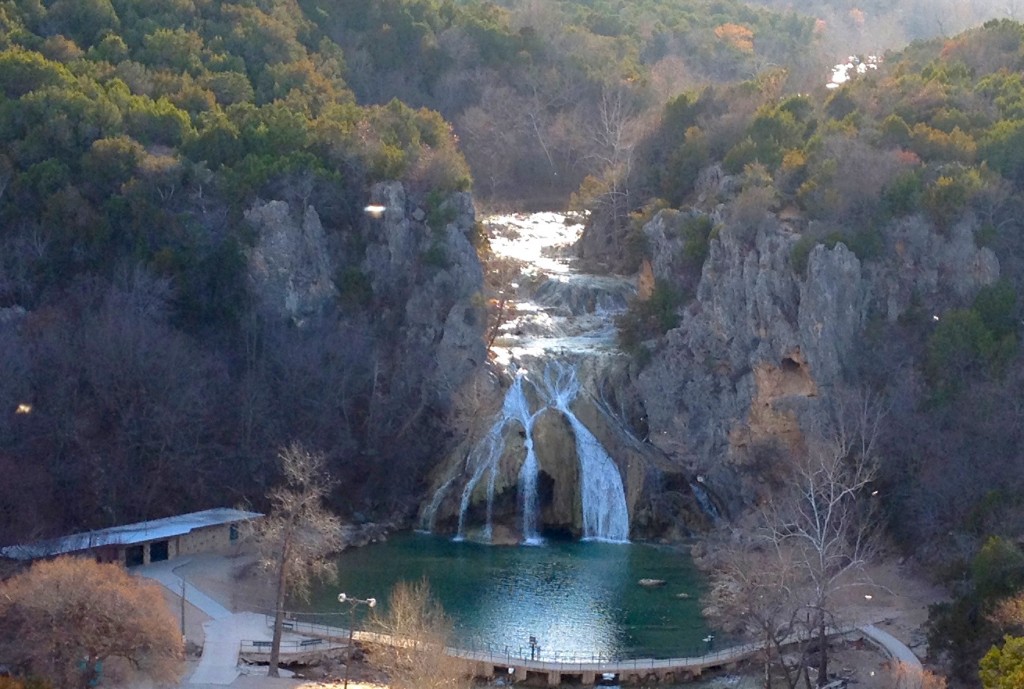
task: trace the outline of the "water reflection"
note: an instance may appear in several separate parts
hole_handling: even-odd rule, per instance
[[[416,581],[425,576],[439,600],[455,622],[459,645],[530,657],[530,636],[536,638],[541,658],[652,657],[687,655],[702,648],[701,639],[709,632],[698,612],[702,582],[685,552],[641,545],[549,541],[542,547],[521,548],[488,546],[472,543],[456,543],[426,534],[399,535],[389,542],[344,553],[339,563],[340,582],[315,594],[315,609],[335,612],[338,589],[381,599],[385,610],[390,589],[399,580]],[[667,585],[652,589],[637,585],[642,578],[664,579]]]

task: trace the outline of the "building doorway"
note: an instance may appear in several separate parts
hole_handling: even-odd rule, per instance
[[[169,560],[169,540],[163,540],[161,541],[157,541],[150,544],[150,562],[157,562]]]
[[[144,562],[144,545],[132,545],[125,548],[125,565],[128,567],[132,567],[142,565]]]

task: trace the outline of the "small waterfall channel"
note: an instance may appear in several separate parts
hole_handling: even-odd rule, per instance
[[[583,539],[628,542],[630,529],[626,497],[620,470],[598,438],[575,414],[571,405],[587,393],[579,372],[600,369],[602,359],[620,356],[615,343],[614,316],[624,311],[636,288],[629,278],[590,275],[576,271],[569,253],[583,228],[557,212],[524,215],[498,216],[486,220],[493,253],[514,267],[516,276],[509,286],[511,308],[492,345],[496,365],[503,367],[511,382],[506,391],[503,404],[480,441],[469,452],[458,472],[444,480],[423,515],[423,527],[432,531],[436,510],[449,493],[460,486],[457,539],[466,538],[472,503],[484,495],[486,522],[479,531],[482,540],[492,540],[496,488],[511,438],[518,433],[523,448],[517,475],[517,520],[522,544],[541,544],[541,506],[538,491],[539,467],[535,437],[535,422],[546,412],[559,413],[570,426],[575,443]]]

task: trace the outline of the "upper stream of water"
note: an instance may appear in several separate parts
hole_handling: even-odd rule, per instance
[[[591,356],[616,352],[614,317],[626,309],[628,299],[636,292],[633,278],[587,274],[576,269],[572,248],[584,228],[570,216],[551,212],[494,216],[485,219],[492,251],[496,256],[517,263],[520,269],[519,276],[510,287],[515,307],[512,317],[504,323],[492,348],[499,364],[508,365],[515,361],[552,357]]]
[[[576,271],[571,250],[583,227],[567,216],[555,213],[537,213],[525,215],[494,216],[485,220],[493,254],[506,263],[508,312],[492,347],[497,363],[505,368],[510,381],[500,412],[493,418],[489,429],[468,455],[460,474],[453,474],[439,486],[423,519],[423,528],[432,530],[437,507],[461,483],[458,531],[460,539],[470,533],[467,518],[473,500],[483,492],[486,496],[486,520],[476,537],[491,540],[495,488],[510,438],[518,433],[524,440],[516,470],[518,477],[519,536],[524,543],[541,543],[537,482],[540,469],[534,445],[533,424],[548,408],[562,414],[573,431],[578,465],[581,534],[583,538],[623,542],[629,539],[629,516],[620,470],[590,429],[577,418],[572,407],[584,390],[578,371],[583,360],[601,361],[603,357],[616,355],[614,317],[625,309],[635,289],[630,278],[590,275]]]

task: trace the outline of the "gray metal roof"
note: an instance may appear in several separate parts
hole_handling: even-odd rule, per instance
[[[0,548],[0,556],[17,560],[29,560],[88,550],[94,548],[113,545],[120,546],[139,544],[186,534],[196,529],[250,520],[264,516],[259,513],[227,508],[215,508],[192,513],[87,532],[21,545],[13,545]]]

